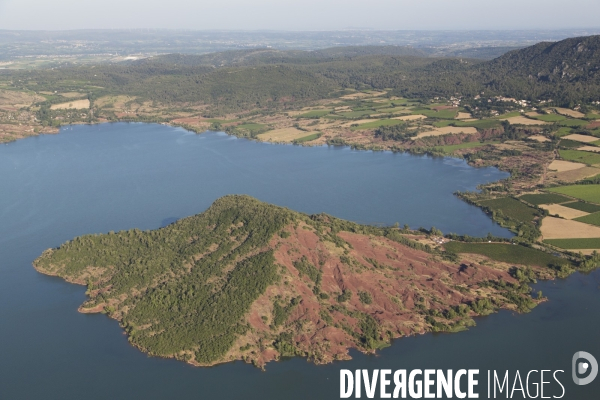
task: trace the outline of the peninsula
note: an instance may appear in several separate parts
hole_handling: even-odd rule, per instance
[[[288,356],[303,356],[316,363],[347,359],[350,348],[369,353],[388,345],[392,339],[429,332],[455,332],[474,325],[473,317],[489,314],[501,308],[525,313],[545,298],[541,294],[533,295],[528,284],[538,279],[550,279],[578,266],[575,262],[535,249],[508,243],[463,243],[442,238],[435,228],[430,231],[412,231],[407,228],[365,226],[342,220],[324,214],[308,215],[261,202],[248,196],[231,195],[218,199],[207,211],[153,231],[134,230],[82,236],[43,253],[34,263],[37,271],[87,286],[88,299],[79,309],[85,313],[104,313],[120,323],[134,346],[151,355],[178,359],[194,365],[205,366],[236,360],[244,360],[262,368],[267,362]],[[463,245],[493,249],[488,256],[464,253]],[[518,257],[520,265],[514,264],[511,258]]]

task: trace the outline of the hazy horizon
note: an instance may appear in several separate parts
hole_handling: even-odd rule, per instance
[[[58,3],[39,0],[0,0],[0,26],[2,30],[53,30],[144,29],[230,31],[311,31],[373,30],[388,31],[414,31],[532,30],[599,29],[600,2],[596,0],[572,0],[566,8],[564,2],[536,0],[523,1],[507,0],[497,6],[471,0],[456,0],[452,2],[441,0],[425,0],[418,3],[404,0],[374,0],[367,3],[355,0],[309,0],[290,2],[281,2],[273,0],[255,0],[251,2],[240,0],[223,0],[218,3],[186,0],[106,0],[100,3],[89,0],[62,0]]]

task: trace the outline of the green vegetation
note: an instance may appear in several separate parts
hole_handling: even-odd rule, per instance
[[[311,134],[294,140],[293,143],[295,144],[299,144],[311,141],[320,138],[322,134],[320,133],[314,133],[316,134]]]
[[[579,201],[575,201],[577,202],[573,202],[562,204],[562,206],[563,206],[590,213],[593,213],[600,212],[600,205],[590,204],[592,203],[587,203]]]
[[[357,119],[370,116],[370,114],[375,113],[371,110],[367,110],[369,111],[354,111],[339,113],[338,115],[348,119]]]
[[[544,242],[555,246],[564,249],[572,250],[583,249],[589,249],[600,248],[600,238],[581,238],[579,239],[548,239],[544,240]]]
[[[555,122],[562,121],[566,119],[566,117],[561,115],[555,114],[543,114],[541,115],[536,115],[529,117],[531,118],[546,122]]]
[[[516,264],[554,268],[561,265],[572,265],[569,260],[557,257],[542,251],[527,247],[516,245],[497,243],[474,243],[450,242],[445,245],[446,250],[455,253],[470,253],[483,255],[497,261]]]
[[[357,126],[354,126],[350,129],[354,130],[358,130],[371,129],[380,127],[385,126],[391,126],[404,124],[404,121],[400,120],[392,119],[383,119],[381,120],[376,120],[372,122],[364,123]]]
[[[576,150],[564,150],[560,149],[559,152],[560,156],[565,160],[583,163],[589,165],[600,164],[600,154],[596,153]]]
[[[314,285],[313,291],[316,295],[320,292],[320,288],[322,273],[319,269],[309,262],[307,258],[304,255],[299,261],[294,262],[294,266],[298,271],[301,276],[306,275],[310,280],[314,282],[315,286]]]
[[[437,146],[433,148],[437,151],[447,153],[449,154],[455,152],[456,150],[472,148],[488,145],[501,143],[499,141],[495,141],[483,142],[473,141],[475,142],[466,142],[459,144],[453,145]]]
[[[580,147],[583,146],[583,143],[567,139],[561,139],[559,143],[560,147],[566,149],[575,149]]]
[[[371,295],[369,292],[363,291],[359,291],[359,299],[363,304],[367,305],[371,304],[373,300]]]
[[[239,125],[226,127],[224,129],[226,132],[239,137],[251,137],[253,138],[260,134],[265,132],[269,130],[269,129],[266,125],[257,123],[245,123]],[[217,125],[216,128],[221,129],[221,127]]]
[[[281,326],[288,318],[292,311],[300,302],[300,298],[293,298],[290,303],[285,306],[280,305],[279,301],[274,301],[273,306],[273,316],[272,325],[275,327]]]
[[[476,194],[474,199],[470,193],[463,193],[459,195],[467,201],[480,207],[491,216],[493,220],[517,234],[519,241],[534,242],[541,234],[537,222],[538,218],[546,214],[545,210],[534,208],[512,197],[504,197],[487,200],[478,200]]]
[[[577,198],[582,200],[600,204],[600,185],[596,184],[591,184],[589,185],[574,185],[558,187],[549,189],[551,191],[557,193],[561,193],[572,197]]]
[[[545,193],[543,194],[528,194],[518,197],[521,199],[529,203],[534,205],[549,204],[557,204],[566,202],[572,200],[570,198],[556,194],[550,193]]]
[[[578,221],[594,225],[600,226],[600,212],[596,212],[598,213],[593,213],[586,216],[575,218],[576,221]]]
[[[517,111],[515,111],[507,113],[494,117],[496,119],[506,119],[521,116],[521,112]]]
[[[567,127],[561,127],[554,131],[555,138],[556,137],[560,137],[568,135],[572,133],[572,129]]]
[[[322,117],[331,113],[331,110],[313,110],[296,116],[299,118],[317,119],[321,117]]]
[[[491,200],[487,200],[479,202],[480,205],[493,211],[498,215],[502,215],[511,219],[518,221],[530,223],[539,215],[539,211],[511,197],[505,197]]]
[[[280,231],[292,219],[292,212],[282,208],[273,207],[244,196],[227,196],[216,201],[205,213],[179,221],[159,230],[147,232],[133,230],[105,235],[89,235],[77,238],[36,260],[36,267],[46,272],[74,280],[83,279],[90,264],[100,271],[102,284],[106,289],[92,296],[84,307],[89,308],[108,302],[121,313],[124,306],[129,308],[121,322],[130,335],[130,342],[154,355],[167,356],[191,350],[197,363],[210,363],[223,356],[237,337],[248,329],[242,319],[255,299],[279,278],[272,251],[260,251],[274,234]],[[136,297],[131,294],[140,291],[145,295]],[[123,295],[127,296],[126,300],[119,302]],[[225,270],[228,265],[233,268],[229,271]]]
[[[46,252],[34,262],[39,271],[75,282],[88,285],[88,299],[82,307],[89,310],[101,311],[118,320],[128,334],[131,343],[151,355],[175,358],[203,364],[211,364],[221,361],[238,338],[247,334],[253,329],[246,319],[252,304],[273,284],[285,289],[290,284],[287,270],[275,262],[272,239],[290,238],[289,227],[303,222],[323,240],[342,249],[350,246],[336,234],[341,231],[382,236],[416,249],[433,252],[430,247],[413,241],[399,234],[397,229],[365,226],[337,219],[324,214],[310,216],[260,202],[247,196],[227,196],[218,200],[204,213],[178,221],[155,231],[132,230],[115,233],[82,236]],[[283,355],[307,355],[296,351],[290,330],[301,330],[301,326],[286,322],[297,305],[303,301],[301,296],[277,295],[272,298],[272,315],[262,312],[261,319],[274,334],[281,331],[277,337],[271,337],[273,345]],[[326,302],[330,295],[319,290],[323,272],[306,257],[300,257],[293,264],[304,283],[310,286],[318,301]],[[349,289],[337,294],[337,308],[344,313],[353,294]],[[359,334],[354,326],[353,335],[361,346],[382,346],[381,342],[369,340],[369,335]],[[372,304],[373,298],[369,293],[361,292],[358,299],[364,304]],[[256,347],[243,345],[240,352]],[[359,313],[361,322],[367,317]]]
[[[346,302],[352,298],[352,291],[348,290],[344,290],[337,298],[337,301],[340,303]]]
[[[558,125],[566,127],[579,128],[583,127],[589,124],[589,121],[582,120],[576,119],[566,119],[561,121],[560,122],[559,120]]]

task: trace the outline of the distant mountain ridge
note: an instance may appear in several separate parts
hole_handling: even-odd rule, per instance
[[[256,49],[196,55],[170,54],[127,63],[58,68],[51,70],[4,72],[13,76],[12,83],[16,88],[27,88],[34,91],[71,91],[79,89],[73,82],[83,82],[100,96],[107,94],[125,94],[163,103],[199,102],[215,108],[217,114],[269,107],[283,108],[331,97],[345,89],[370,89],[385,90],[391,95],[424,99],[455,96],[473,97],[484,92],[486,96],[505,96],[531,100],[553,100],[555,105],[573,106],[600,100],[600,35],[567,39],[553,43],[542,42],[530,47],[510,52],[490,61],[464,58],[431,57],[419,49],[399,46],[362,46],[338,47],[315,51]]]
[[[173,64],[185,66],[211,66],[215,67],[256,65],[263,64],[303,64],[319,62],[325,62],[340,59],[346,59],[364,56],[404,56],[427,57],[427,52],[408,46],[389,46],[351,46],[335,47],[319,50],[310,51],[298,50],[282,50],[265,48],[246,50],[234,50],[200,55],[178,54],[169,54],[138,61],[134,63],[141,65],[150,63],[155,64]]]

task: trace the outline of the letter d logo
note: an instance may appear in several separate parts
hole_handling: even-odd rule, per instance
[[[596,377],[598,373],[598,363],[596,359],[589,353],[582,351],[578,351],[580,352],[575,353],[572,359],[572,377],[575,384],[580,385],[586,385],[592,382]],[[585,374],[589,369],[590,371],[588,376],[584,378],[579,378],[577,374]],[[579,359],[585,359],[586,362],[577,363]]]

